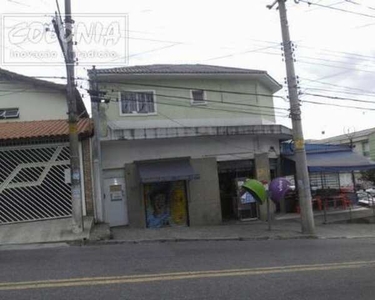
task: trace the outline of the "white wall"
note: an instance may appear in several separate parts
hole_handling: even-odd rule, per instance
[[[16,119],[12,119],[0,120],[0,122],[27,121],[58,119],[67,119],[67,108],[66,97],[64,93],[56,90],[42,88],[20,83],[13,83],[11,82],[6,84],[2,84],[1,87],[4,92],[0,92],[0,109],[9,108],[19,108],[20,114],[20,118]],[[9,90],[10,91],[21,91],[16,93],[5,92]]]
[[[254,159],[254,153],[260,153],[269,152],[270,146],[274,147],[277,153],[270,152],[270,158],[274,158],[278,155],[279,149],[279,143],[278,138],[247,136],[241,136],[196,137],[188,138],[161,139],[149,140],[121,141],[110,141],[102,142],[102,159],[103,169],[120,168],[124,167],[125,163],[129,163],[140,160],[158,159],[180,157],[190,157],[194,158],[211,157],[216,157],[218,161],[223,160]]]

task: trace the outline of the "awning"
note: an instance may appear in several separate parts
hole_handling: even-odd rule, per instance
[[[142,183],[161,182],[169,181],[188,180],[198,179],[200,178],[199,174],[195,172],[187,158],[182,160],[173,160],[153,162],[141,162],[137,163],[137,165],[140,177]]]
[[[371,169],[375,169],[375,162],[371,161],[365,157],[351,151],[335,151],[331,152],[307,153],[307,163],[309,172],[344,172],[366,170]],[[285,156],[285,158],[295,161],[295,156],[293,155],[291,156]]]

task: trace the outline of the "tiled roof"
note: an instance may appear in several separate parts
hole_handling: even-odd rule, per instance
[[[101,69],[96,69],[97,74],[163,74],[266,74],[266,71],[238,68],[218,66],[211,65],[195,64],[156,64],[152,65],[148,65],[132,66],[113,68]],[[90,70],[89,73],[93,73]]]
[[[67,137],[69,134],[69,126],[67,120],[43,120],[42,121],[12,122],[0,123],[0,140],[28,139],[42,138],[61,137]],[[91,120],[87,118],[88,119],[80,119],[78,123],[78,131],[79,135],[92,135],[93,128]]]

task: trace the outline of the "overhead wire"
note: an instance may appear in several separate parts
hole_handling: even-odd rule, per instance
[[[205,99],[205,102],[210,103],[214,103],[226,105],[231,105],[245,107],[258,108],[274,110],[278,110],[289,111],[289,109],[285,108],[280,108],[272,106],[267,106],[263,105],[243,103],[233,102],[221,101],[215,100]],[[191,100],[191,97],[172,95],[168,95],[157,93],[153,95],[160,97],[176,99]]]
[[[375,101],[366,100],[360,99],[351,98],[341,97],[326,95],[310,93],[304,93],[302,94],[311,96],[315,97],[326,98],[337,100],[342,100],[356,102],[361,103],[374,104],[375,106]]]
[[[327,92],[343,94],[354,95],[358,95],[371,97],[375,97],[375,92],[371,94],[369,93],[363,93],[347,91],[340,90],[342,91],[335,89],[325,89],[314,87],[307,86],[303,86],[304,89],[309,90],[323,91]]]
[[[254,150],[246,147],[242,147],[235,145],[232,144],[234,143],[227,142],[223,140],[218,140],[212,136],[206,135],[205,136],[205,137],[212,140],[217,143],[222,144],[229,145],[234,148],[244,150],[250,151],[252,152]],[[172,118],[165,114],[159,112],[157,113],[169,120],[180,126],[180,127],[186,129],[190,127],[186,126],[180,122],[175,119]],[[248,154],[248,152],[245,152],[241,153],[226,153],[226,155],[228,155],[239,158],[243,159],[243,157],[235,154]]]
[[[235,113],[259,115],[259,111],[257,112],[245,110],[244,109],[240,110],[228,109],[212,107],[208,106],[196,105],[189,105],[191,106],[185,105],[181,105],[174,103],[169,103],[158,101],[157,101],[156,105],[165,105],[169,106],[186,108],[191,109],[197,109],[208,110],[219,111]],[[289,115],[279,115],[273,114],[261,113],[261,115],[274,117],[276,116],[280,117],[289,118]],[[114,102],[118,103],[121,101],[118,99],[109,99],[110,102]],[[129,100],[127,101],[131,101],[133,100]]]
[[[375,10],[375,7],[373,7],[365,5],[362,4],[351,0],[345,0],[345,2],[360,6],[364,6],[366,8],[371,10]]]
[[[350,14],[367,17],[371,18],[375,18],[375,15],[373,15],[362,13],[352,11],[340,8],[333,6],[324,5],[319,3],[315,3],[310,1],[302,0],[298,0],[298,2],[308,3],[306,4],[311,5],[312,5],[316,6],[333,10],[341,12],[344,12]]]
[[[309,100],[299,100],[303,103],[308,103],[318,105],[331,106],[343,108],[347,108],[359,110],[366,111],[375,111],[375,108],[370,108],[355,106],[348,106],[339,104],[327,103],[320,102]]]
[[[124,81],[119,82],[115,81],[106,81],[98,80],[95,82],[100,83],[110,84],[129,85],[143,86],[150,87],[158,87],[170,89],[185,90],[199,90],[203,89],[201,87],[183,86],[164,85],[160,84],[154,84],[144,83]],[[205,91],[209,92],[213,92],[229,94],[241,95],[260,96],[272,98],[279,98],[285,100],[283,101],[287,101],[284,97],[276,95],[265,94],[263,93],[259,93],[243,92],[226,90],[218,89],[210,89],[204,88]],[[89,78],[88,81],[90,81]]]
[[[311,79],[303,77],[299,77],[300,79],[305,80],[311,82],[317,82],[318,84],[327,85],[335,87],[338,87],[350,90],[354,90],[363,92],[368,93],[375,93],[375,91],[371,91],[363,89],[352,87],[345,86],[331,83],[323,82],[321,80],[317,79]]]

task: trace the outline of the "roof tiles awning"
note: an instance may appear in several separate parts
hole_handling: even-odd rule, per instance
[[[188,180],[199,179],[199,174],[195,172],[188,159],[184,159],[182,160],[175,160],[152,162],[143,162],[137,163],[137,165],[140,177],[142,183],[161,182],[169,181]]]
[[[306,155],[309,172],[342,172],[357,171],[362,170],[375,169],[375,162],[371,161],[365,157],[351,151],[332,151],[334,152],[316,153],[309,153]],[[285,158],[295,161],[295,155],[291,156],[285,156]]]
[[[63,137],[68,137],[69,133],[69,124],[67,120],[42,120],[40,121],[30,121],[20,122],[16,121],[14,122],[10,122],[0,123],[0,140],[33,139],[40,138]],[[91,120],[87,118],[83,119],[80,119],[78,123],[78,133],[81,137],[85,135],[90,136],[93,131],[93,126]]]

